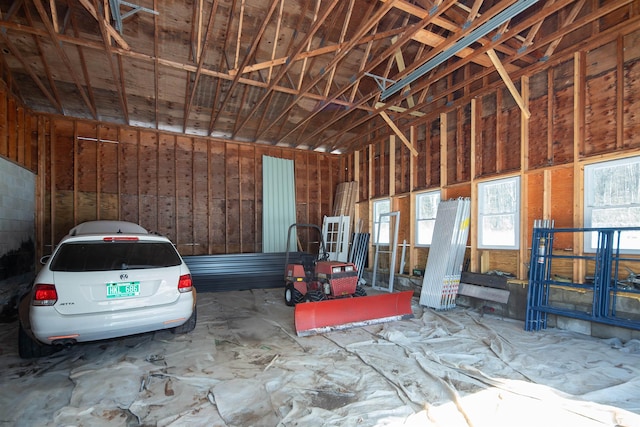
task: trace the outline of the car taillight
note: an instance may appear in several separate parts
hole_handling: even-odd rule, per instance
[[[51,306],[56,303],[58,298],[56,289],[54,284],[36,284],[34,290],[34,296],[32,304],[35,306]]]
[[[137,241],[139,240],[138,237],[128,236],[124,236],[120,237],[105,237],[104,236],[103,241],[107,242],[126,241]]]
[[[187,274],[185,275],[180,276],[178,284],[178,288],[179,292],[184,293],[192,291],[192,282],[191,275]]]

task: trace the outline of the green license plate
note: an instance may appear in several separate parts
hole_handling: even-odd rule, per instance
[[[118,283],[107,283],[106,298],[115,298],[130,297],[139,295],[140,291],[140,282],[122,282]]]

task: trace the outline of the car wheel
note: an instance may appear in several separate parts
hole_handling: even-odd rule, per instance
[[[354,295],[354,296],[359,297],[368,295],[365,289],[359,285],[357,285],[356,288]]]
[[[42,357],[51,355],[55,352],[55,348],[53,346],[41,344],[33,339],[24,329],[21,323],[19,321],[18,348],[20,357],[25,359]]]
[[[170,330],[175,334],[185,334],[190,332],[194,330],[197,322],[197,307],[194,307],[192,314],[188,320],[183,324],[179,326]]]

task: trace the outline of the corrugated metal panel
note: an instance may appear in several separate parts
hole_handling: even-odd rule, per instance
[[[290,225],[296,222],[294,166],[293,160],[289,160],[263,156],[263,253],[286,251],[287,232]]]
[[[183,257],[191,272],[194,284],[198,292],[215,292],[284,287],[285,252],[278,253],[253,253],[218,255],[187,256]],[[300,253],[289,253],[290,262],[300,262]]]

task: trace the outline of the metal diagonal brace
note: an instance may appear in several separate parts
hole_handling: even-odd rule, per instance
[[[395,82],[397,81],[380,76],[367,72],[365,72],[364,75],[368,76],[374,79],[378,85],[381,91],[385,90],[389,84],[390,85],[397,83]]]
[[[518,0],[516,3],[508,7],[472,31],[449,48],[439,53],[416,69],[411,73],[383,91],[380,99],[383,101],[417,80],[433,69],[446,61],[463,49],[466,48],[523,11],[536,4],[539,0]]]

